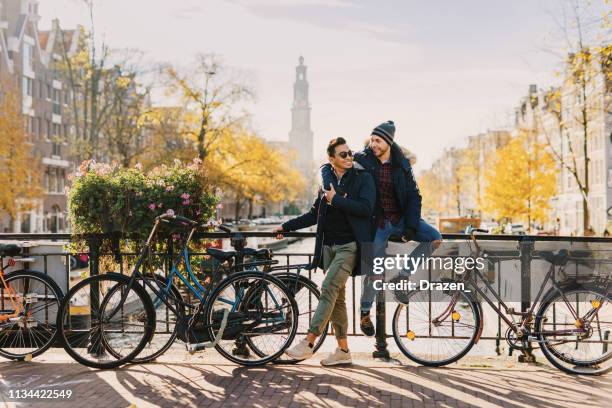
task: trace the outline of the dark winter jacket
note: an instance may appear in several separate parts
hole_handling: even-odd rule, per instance
[[[342,177],[348,177],[347,181],[343,186],[343,192],[346,196],[337,193],[332,200],[332,205],[345,212],[359,248],[358,261],[353,271],[353,275],[358,275],[362,273],[361,264],[365,262],[360,256],[362,245],[373,242],[373,232],[371,228],[371,217],[375,201],[375,187],[373,178],[368,172],[351,169]],[[317,224],[317,230],[314,255],[311,268],[323,267],[322,253],[324,236],[323,229],[327,205],[323,191],[319,190],[317,197],[309,211],[304,214],[286,222],[282,225],[283,231],[294,231]],[[333,171],[331,176],[336,185],[337,181]]]

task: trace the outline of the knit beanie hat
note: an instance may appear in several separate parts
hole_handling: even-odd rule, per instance
[[[372,134],[380,137],[384,139],[390,146],[393,145],[393,141],[395,132],[395,127],[394,122],[389,120],[379,125],[373,129]]]

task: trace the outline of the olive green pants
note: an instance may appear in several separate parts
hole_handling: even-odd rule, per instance
[[[357,245],[355,241],[344,245],[323,246],[323,264],[326,274],[321,287],[321,294],[318,305],[311,321],[309,332],[319,336],[328,322],[331,321],[334,332],[337,339],[343,339],[347,338],[348,320],[345,298],[345,287],[347,280],[351,274],[354,266],[357,260]]]

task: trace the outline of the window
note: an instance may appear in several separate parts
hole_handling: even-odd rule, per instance
[[[32,45],[25,43],[24,42],[23,49],[23,66],[31,71],[33,70],[33,49]]]
[[[49,140],[52,135],[51,121],[48,118],[46,121],[46,130],[45,137]]]
[[[29,233],[30,231],[30,223],[31,217],[29,213],[22,213],[21,216],[21,224],[20,229],[21,233]]]
[[[42,118],[38,117],[37,120],[37,140],[40,140],[42,136],[43,132],[43,125]]]
[[[30,78],[24,76],[23,79],[23,95],[26,96],[33,96],[33,80]]]
[[[48,191],[49,193],[53,193],[57,192],[58,183],[57,176],[57,168],[49,168],[48,173],[49,171],[49,184]]]
[[[30,136],[34,134],[34,118],[30,116],[28,116],[27,119],[27,131],[29,135]]]
[[[61,144],[59,143],[54,142],[52,145],[52,155],[55,156],[61,156]]]
[[[58,193],[64,193],[65,185],[65,171],[64,169],[60,169],[59,171],[58,178]]]
[[[39,80],[38,83],[38,92],[39,94],[38,96],[41,100],[44,96],[44,84],[43,80]]]
[[[54,89],[53,92],[53,113],[59,115],[61,114],[61,107],[60,103],[61,99],[61,92],[58,90]]]
[[[59,231],[63,230],[63,215],[59,206],[58,205],[54,205],[49,215],[48,224],[48,228],[50,232],[55,233],[59,232]]]

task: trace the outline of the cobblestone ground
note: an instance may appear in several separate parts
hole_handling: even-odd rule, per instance
[[[246,368],[229,363],[213,352],[206,352],[192,357],[176,352],[155,363],[137,366],[128,366],[112,371],[95,371],[74,363],[61,351],[54,350],[30,362],[0,361],[0,387],[4,400],[0,400],[0,406],[69,407],[146,407],[151,406],[174,407],[184,406],[201,407],[295,407],[375,406],[382,405],[396,407],[560,407],[612,407],[612,376],[590,378],[569,376],[546,365],[528,365],[516,363],[513,359],[492,359],[464,360],[459,364],[439,369],[393,364],[374,361],[365,354],[354,355],[354,365],[345,367],[329,368],[320,367],[318,358],[293,366],[270,365],[258,368]],[[9,390],[30,389],[72,390],[73,396],[69,401],[40,400],[14,403],[6,399]]]

